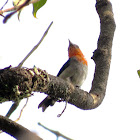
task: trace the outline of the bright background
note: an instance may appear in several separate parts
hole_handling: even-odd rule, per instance
[[[93,140],[121,140],[125,139],[130,140],[140,140],[140,80],[137,74],[137,71],[140,67],[140,54],[139,56],[140,48],[139,34],[140,30],[140,7],[139,9],[140,1],[138,0],[133,1],[127,0],[111,0],[113,7],[114,15],[117,27],[116,28],[113,44],[112,55],[112,59],[108,83],[105,98],[102,104],[96,109],[85,111],[78,108],[72,105],[68,105],[66,110],[60,118],[56,117],[63,109],[66,103],[56,103],[53,107],[49,107],[44,113],[38,108],[38,104],[46,97],[45,94],[36,93],[29,99],[28,106],[25,108],[19,123],[29,129],[35,132],[44,139],[49,140],[56,140],[56,136],[37,125],[38,122],[40,122],[49,128],[56,130],[75,140],[86,140],[84,139]],[[80,46],[80,47],[88,61],[89,67],[89,71],[87,79],[81,88],[89,92],[93,77],[95,64],[91,59],[93,52],[97,47],[97,42],[100,30],[99,19],[95,9],[95,0],[48,0],[45,6],[40,9],[37,14],[37,19],[33,18],[32,13],[32,7],[31,5],[25,8],[21,14],[19,22],[15,14],[6,24],[2,24],[3,17],[0,17],[0,69],[11,65],[16,67],[26,55],[38,42],[51,21],[54,22],[46,38],[30,58],[25,62],[24,66],[31,68],[35,65],[35,66],[45,70],[51,74],[56,75],[61,67],[68,59],[68,38],[74,43]],[[11,102],[7,102],[0,105],[0,114],[5,115],[12,103]],[[19,112],[27,100],[23,100],[17,110],[12,114],[11,119],[15,120],[19,116]],[[0,135],[0,139],[8,139],[12,140],[13,138],[4,133]],[[5,0],[0,0],[0,6],[4,4]],[[5,8],[12,7],[8,3]]]

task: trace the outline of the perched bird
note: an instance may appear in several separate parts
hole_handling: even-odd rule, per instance
[[[87,60],[85,58],[82,52],[78,46],[74,44],[69,41],[68,54],[69,58],[67,62],[64,64],[57,75],[59,77],[69,82],[75,86],[77,87],[81,87],[81,86],[85,80],[87,76],[88,68]],[[49,105],[53,106],[56,101],[56,99],[55,98],[48,95],[39,105],[38,108],[42,107],[42,111],[44,112],[45,110]]]

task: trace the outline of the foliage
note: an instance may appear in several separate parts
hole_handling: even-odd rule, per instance
[[[140,78],[140,70],[137,70],[137,72]]]
[[[33,4],[33,15],[36,19],[36,14],[39,9],[43,6],[44,6],[47,0],[39,0],[38,2],[34,3]]]
[[[3,6],[1,7],[0,12],[0,16],[3,16],[4,18],[3,23],[6,23],[8,19],[12,17],[15,13],[18,13],[18,19],[20,18],[20,14],[23,9],[24,8],[30,4],[34,5],[33,6],[33,15],[36,19],[36,15],[39,9],[44,6],[47,1],[48,0],[13,0],[13,4],[14,6],[10,8],[6,9],[3,10],[4,6],[8,3],[8,0],[7,0]],[[3,14],[6,12],[11,12],[5,16]]]
[[[44,6],[47,0],[38,0],[37,2],[33,3],[33,15],[36,19],[36,14],[39,9],[43,6]],[[25,2],[27,1],[25,0],[14,0],[13,3],[14,6],[18,6],[24,3]],[[21,12],[21,11],[20,9],[18,12],[18,20]],[[23,8],[22,9],[23,11]]]

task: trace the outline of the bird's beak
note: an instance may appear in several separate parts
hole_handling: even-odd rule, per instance
[[[68,38],[69,42],[69,46],[74,45]]]

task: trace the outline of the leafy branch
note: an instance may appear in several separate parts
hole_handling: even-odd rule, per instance
[[[7,0],[3,6],[1,7],[0,11],[0,15],[4,17],[3,23],[6,23],[10,17],[11,18],[15,13],[19,12],[18,17],[19,20],[19,16],[22,9],[28,5],[33,4],[33,15],[36,19],[36,14],[39,9],[43,6],[44,6],[47,0],[26,0],[23,2],[20,1],[22,0],[17,0],[16,4],[14,6],[7,9],[3,9],[4,7],[8,2],[8,0]],[[6,12],[12,12],[10,13],[5,16],[3,14]]]

